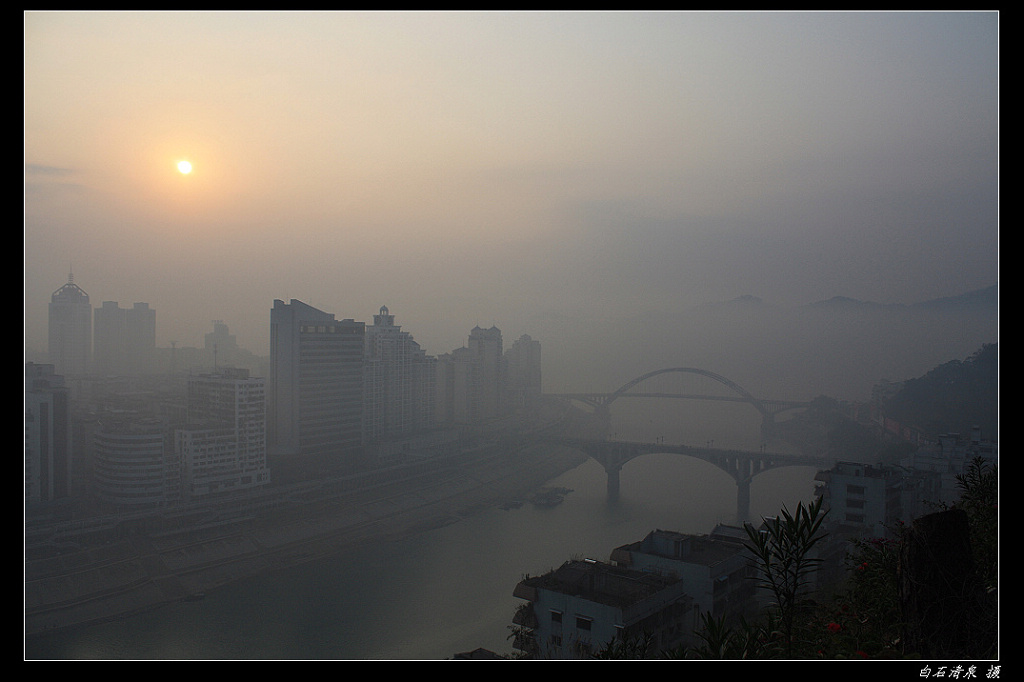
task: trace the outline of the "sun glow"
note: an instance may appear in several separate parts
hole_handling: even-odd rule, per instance
[[[192,164],[189,162],[184,160],[177,163],[177,168],[180,173],[187,175],[192,171]]]

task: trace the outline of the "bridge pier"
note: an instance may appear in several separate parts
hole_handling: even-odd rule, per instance
[[[751,478],[736,479],[737,491],[737,522],[742,525],[744,522],[749,521],[750,511],[750,488]]]
[[[606,467],[607,481],[607,502],[613,503],[618,501],[620,492],[620,476],[621,466],[617,467]]]

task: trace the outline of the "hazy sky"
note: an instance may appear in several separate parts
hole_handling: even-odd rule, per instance
[[[272,300],[297,298],[338,316],[370,322],[382,304],[434,355],[462,345],[472,327],[498,325],[510,340],[567,315],[611,322],[637,311],[677,313],[697,304],[753,294],[778,303],[803,304],[839,295],[889,303],[911,303],[986,287],[997,282],[998,13],[301,13],[27,12],[25,19],[25,314],[27,347],[45,349],[47,304],[70,272],[93,301],[148,302],[157,312],[157,344],[201,345],[215,318],[226,322],[242,346],[266,354]],[[181,158],[194,164],[188,176],[175,168]]]

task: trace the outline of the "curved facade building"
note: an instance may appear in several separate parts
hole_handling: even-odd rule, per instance
[[[94,437],[95,455],[94,479],[97,493],[104,501],[119,505],[159,505],[178,499],[180,487],[180,472],[173,459],[173,448],[168,447],[168,436],[166,428],[159,421],[139,423],[116,423],[104,425],[97,430]]]

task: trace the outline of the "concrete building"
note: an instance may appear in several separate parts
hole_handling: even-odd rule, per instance
[[[989,465],[995,467],[998,463],[998,446],[997,442],[984,439],[980,428],[975,427],[967,439],[956,433],[950,433],[939,436],[936,442],[923,445],[901,462],[904,467],[916,472],[932,472],[940,478],[940,487],[936,501],[949,504],[959,500],[962,490],[956,477],[964,473],[975,458],[979,458]]]
[[[677,579],[589,560],[569,560],[559,568],[540,576],[526,578],[516,585],[513,595],[527,602],[516,612],[513,622],[521,628],[513,644],[538,659],[585,659],[616,639],[651,633],[655,652],[682,644],[691,629],[693,602],[684,590],[684,583]]]
[[[510,407],[515,408],[529,407],[535,404],[542,394],[541,374],[541,349],[540,342],[524,334],[504,353],[506,388]]]
[[[24,427],[25,445],[25,500],[28,505],[53,501],[68,496],[70,492],[72,469],[72,433],[68,390],[64,384],[64,378],[55,372],[54,366],[50,364],[27,363],[25,367],[25,423]]]
[[[453,425],[478,425],[499,417],[503,413],[504,369],[501,332],[496,326],[486,330],[478,326],[470,332],[468,345],[438,357],[436,375],[436,401],[435,412],[438,423]]]
[[[126,310],[126,361],[129,373],[137,375],[151,373],[154,369],[156,346],[156,311],[144,302],[135,302],[131,308]]]
[[[105,301],[93,311],[93,372],[98,375],[105,376],[125,373],[126,329],[125,310],[119,307],[118,303],[114,301]]]
[[[251,377],[245,369],[224,369],[215,373],[188,377],[188,427],[175,429],[175,451],[182,468],[183,495],[192,499],[214,494],[266,485],[271,479],[267,462],[266,423],[266,390],[263,378]]]
[[[707,614],[732,621],[755,608],[756,573],[750,561],[750,556],[742,541],[731,535],[692,535],[663,530],[654,530],[643,539],[614,549],[610,555],[611,562],[615,565],[682,581],[686,593],[692,600],[693,609],[689,623],[690,631],[701,627],[700,615]]]
[[[285,456],[310,455],[330,458],[331,462],[343,464],[356,463],[362,456],[363,368],[365,324],[350,319],[336,320],[333,315],[293,299],[290,303],[275,299],[271,313],[270,370],[268,401],[268,425],[269,443],[273,453]]]
[[[472,417],[472,386],[474,370],[474,363],[472,354],[468,348],[462,347],[437,357],[435,387],[435,421],[443,425],[453,425],[468,424]]]
[[[94,470],[93,481],[97,495],[106,502],[124,507],[161,506],[179,501],[181,497],[181,465],[175,451],[170,442],[169,427],[158,419],[125,419],[107,421],[98,427],[93,435]]]
[[[364,442],[375,445],[385,441],[406,436],[429,429],[434,422],[433,406],[435,373],[434,358],[430,358],[408,332],[402,331],[400,326],[394,324],[394,317],[386,306],[382,306],[372,325],[365,327],[364,388]]]
[[[92,333],[92,311],[88,294],[74,283],[72,274],[69,274],[68,282],[52,294],[49,309],[48,333],[49,361],[54,366],[56,374],[70,377],[83,376],[89,372],[90,364]]]
[[[823,499],[822,508],[828,510],[830,525],[838,528],[840,533],[848,536],[891,537],[898,522],[908,522],[928,512],[927,503],[939,501],[939,477],[927,471],[918,472],[899,466],[839,462],[829,470],[820,472],[814,479],[820,483],[815,494]]]
[[[146,303],[135,303],[131,309],[122,309],[116,301],[105,301],[94,311],[93,342],[93,372],[102,375],[138,375],[153,372],[156,349],[156,312]]]
[[[504,384],[502,337],[499,329],[493,326],[487,330],[477,326],[470,332],[468,344],[475,366],[472,390],[472,406],[475,412],[472,416],[472,421],[485,421],[497,418],[501,413]]]

